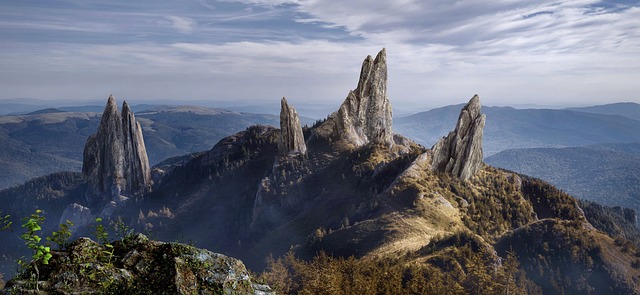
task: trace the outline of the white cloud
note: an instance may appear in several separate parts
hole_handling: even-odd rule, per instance
[[[486,104],[506,104],[515,98],[542,103],[615,100],[638,100],[640,73],[640,7],[611,10],[593,6],[600,1],[479,1],[420,1],[414,0],[372,1],[365,0],[335,1],[238,0],[238,10],[224,10],[209,1],[200,0],[197,4],[202,11],[174,11],[176,15],[166,16],[166,10],[149,12],[131,11],[122,19],[135,19],[133,33],[142,35],[143,44],[116,40],[112,43],[85,43],[75,40],[64,40],[39,46],[27,43],[4,42],[0,55],[0,86],[5,97],[65,97],[72,90],[58,85],[87,85],[72,91],[101,97],[115,89],[140,98],[247,99],[276,99],[282,96],[312,100],[341,101],[356,84],[360,65],[366,54],[374,55],[383,47],[387,47],[389,66],[389,94],[395,106],[416,102],[433,106],[463,102],[477,92]],[[329,35],[335,32],[355,37],[336,41]],[[6,28],[8,20],[0,23]],[[112,12],[114,17],[124,14]],[[108,29],[120,28],[115,24]]]
[[[177,31],[182,34],[190,34],[194,32],[196,28],[197,23],[194,19],[186,17],[174,16],[165,16],[166,19],[170,21],[171,26]]]
[[[356,84],[361,62],[367,54],[375,55],[382,46],[367,42],[341,44],[327,41],[310,40],[302,42],[233,42],[221,44],[177,43],[168,46],[149,43],[122,45],[59,44],[41,51],[6,53],[0,55],[0,76],[5,94],[17,96],[43,97],[42,89],[48,89],[47,97],[64,97],[82,89],[57,88],[56,85],[85,85],[84,96],[102,96],[106,93],[115,92],[138,99],[169,98],[209,99],[217,100],[274,99],[285,96],[295,99],[331,101],[339,103]],[[480,94],[485,104],[504,104],[512,102],[514,98],[550,104],[571,97],[579,97],[585,101],[595,101],[614,97],[620,100],[633,98],[625,94],[633,93],[636,83],[631,80],[640,79],[640,67],[635,56],[602,56],[593,53],[568,55],[561,53],[529,55],[478,55],[474,52],[461,51],[450,45],[427,45],[396,44],[387,47],[389,66],[389,95],[394,105],[401,108],[409,102],[432,106],[463,102],[476,93]]]

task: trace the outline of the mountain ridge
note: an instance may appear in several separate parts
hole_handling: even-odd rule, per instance
[[[640,121],[616,115],[595,114],[568,110],[538,109],[517,109],[509,107],[483,107],[484,111],[489,119],[485,129],[485,154],[489,156],[506,149],[541,147],[559,147],[578,146],[591,144],[635,142],[640,141]],[[454,124],[456,116],[455,110],[456,106],[449,106],[397,119],[395,125],[397,131],[425,146],[433,146],[439,137],[445,134],[447,125]]]
[[[624,116],[636,120],[640,120],[640,104],[632,102],[618,102],[608,104],[580,107],[575,107],[565,108],[568,110],[578,111],[583,112],[603,114]]]
[[[486,161],[492,165],[543,179],[565,190],[575,196],[584,199],[598,202],[604,205],[629,207],[635,210],[640,210],[640,203],[637,195],[640,171],[640,143],[631,143],[629,144],[606,144],[578,147],[521,149],[507,150],[487,158]]]
[[[86,113],[64,112],[33,115],[0,116],[0,143],[3,147],[0,151],[0,189],[23,183],[32,178],[60,171],[81,171],[83,147],[87,137],[96,131],[102,113]],[[269,115],[249,114],[214,110],[204,111],[202,115],[188,112],[193,108],[185,107],[164,107],[154,112],[136,113],[136,119],[140,122],[148,147],[149,159],[151,166],[169,157],[207,150],[222,138],[254,124],[269,124],[275,126],[278,122],[278,117]],[[300,118],[306,125],[313,122],[306,118]]]

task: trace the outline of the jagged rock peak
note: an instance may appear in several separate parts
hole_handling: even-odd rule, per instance
[[[109,113],[107,114],[117,113],[118,111],[118,110],[115,99],[112,94],[108,98],[107,104],[105,107],[105,112],[104,110],[103,115]]]
[[[281,101],[280,124],[280,132],[278,144],[278,148],[280,156],[286,156],[292,154],[306,154],[306,146],[298,114],[294,107],[289,105],[285,97],[283,97]]]
[[[122,124],[123,127],[125,159],[129,159],[132,161],[126,161],[128,167],[125,167],[125,170],[130,172],[134,177],[129,180],[132,188],[148,188],[151,182],[150,167],[147,154],[141,127],[139,122],[135,118],[134,114],[129,107],[126,101],[123,101]]]
[[[478,170],[482,168],[483,154],[482,148],[483,130],[485,123],[486,116],[481,113],[481,107],[479,97],[477,93],[462,109],[455,129],[436,143],[432,148],[433,158],[431,166],[432,171],[448,173],[463,180],[471,178]]]
[[[386,51],[383,47],[374,60],[370,55],[363,62],[357,88],[351,91],[337,112],[333,113],[327,120],[324,125],[318,132],[322,135],[329,135],[335,138],[344,139],[356,146],[361,146],[370,143],[375,143],[389,145],[393,145],[392,116],[392,108],[387,95],[387,74]]]
[[[121,200],[120,196],[129,196],[149,189],[151,185],[151,180],[149,164],[141,128],[129,106],[124,102],[122,108],[122,114],[119,113],[114,97],[110,95],[106,104],[97,133],[89,137],[85,146],[83,161],[83,174],[89,179],[89,188],[87,194],[87,201],[92,205],[102,205],[113,200]]]

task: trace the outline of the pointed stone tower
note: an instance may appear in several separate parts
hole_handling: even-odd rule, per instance
[[[338,139],[342,139],[355,146],[361,146],[370,143],[389,145],[393,145],[392,117],[392,108],[387,95],[387,69],[386,50],[382,49],[374,60],[371,56],[367,56],[363,63],[357,87],[349,93],[337,112],[332,114],[317,132],[322,136],[328,136]]]
[[[125,157],[125,165],[124,170],[134,177],[129,179],[128,183],[131,188],[131,193],[141,189],[145,190],[151,185],[150,168],[147,154],[141,127],[125,100],[122,107],[122,120]]]
[[[92,206],[101,205],[113,200],[118,200],[120,196],[130,196],[149,189],[151,185],[150,169],[140,125],[135,119],[135,116],[125,101],[123,105],[123,111],[120,115],[114,97],[109,96],[97,133],[89,137],[85,146],[83,161],[83,174],[89,181],[89,187],[87,193],[87,201]]]
[[[472,99],[462,109],[455,129],[436,143],[432,148],[433,156],[431,167],[432,170],[437,172],[448,173],[463,180],[469,179],[482,168],[483,158],[482,142],[483,138],[483,130],[485,123],[486,116],[481,113],[481,107],[478,95],[474,95]]]
[[[281,101],[280,124],[280,132],[278,144],[278,151],[281,156],[286,156],[292,154],[306,154],[306,147],[300,121],[297,113],[294,107],[289,105],[285,97],[283,97]]]

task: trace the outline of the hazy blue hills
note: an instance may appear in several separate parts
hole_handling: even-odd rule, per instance
[[[36,111],[40,109],[52,107],[42,101],[39,107],[31,103],[25,103],[19,102],[19,100],[17,99],[9,101],[4,101],[0,102],[0,115],[15,114],[23,114],[32,112]]]
[[[540,178],[546,180],[574,196],[612,206],[622,206],[640,210],[640,143],[631,143],[629,144],[607,144],[581,147],[561,148],[539,148],[506,150],[485,159],[488,164]]]
[[[622,102],[616,103],[602,105],[583,107],[567,108],[567,110],[571,110],[583,112],[602,114],[615,115],[619,115],[627,117],[636,120],[640,120],[640,104],[629,102]]]
[[[7,115],[17,115],[36,114],[42,112],[97,112],[102,113],[104,109],[104,102],[101,100],[85,100],[81,101],[65,100],[49,100],[33,98],[15,98],[11,99],[4,99],[0,100],[0,116]],[[139,112],[168,105],[191,104],[179,101],[170,101],[164,100],[162,101],[153,101],[153,103],[141,103],[130,106],[134,112]]]
[[[487,118],[484,133],[484,148],[486,157],[504,150],[519,148],[550,147],[565,147],[589,145],[607,143],[617,143],[640,142],[640,121],[618,115],[611,115],[569,110],[541,109],[517,109],[509,107],[483,107],[482,111],[486,114]],[[437,140],[449,131],[448,127],[455,124],[461,105],[439,108],[394,120],[394,132],[407,136],[428,147],[432,146]]]
[[[640,105],[633,103],[616,103],[607,105],[559,110],[553,109],[516,109],[508,107],[483,107],[483,111],[487,116],[484,138],[485,163],[546,180],[574,196],[612,206],[623,206],[640,210],[640,121],[632,118],[640,118]],[[394,120],[394,131],[403,134],[429,147],[449,131],[446,127],[455,124],[458,115],[456,106],[449,106]]]
[[[19,184],[38,176],[60,171],[80,171],[82,164],[82,153],[88,136],[96,132],[100,119],[101,113],[91,112],[65,112],[60,109],[47,109],[28,115],[0,116],[0,189]],[[278,126],[279,120],[278,116],[234,112],[221,109],[211,109],[200,107],[160,107],[149,105],[143,108],[152,110],[136,112],[136,117],[141,123],[150,162],[152,165],[170,157],[207,150],[224,137],[242,130],[249,126],[257,124]]]
[[[179,106],[177,107],[165,107],[149,111],[136,113],[136,117],[141,124],[150,162],[153,165],[170,157],[208,150],[221,139],[253,125],[266,125],[279,126],[279,117],[273,115],[263,114],[240,113],[222,109],[214,109],[190,106]]]

